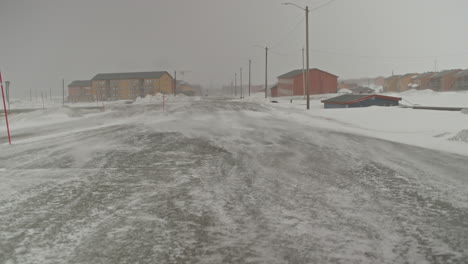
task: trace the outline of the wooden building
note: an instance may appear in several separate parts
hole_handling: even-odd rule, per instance
[[[278,85],[275,92],[277,96],[293,96],[302,95],[306,94],[304,85],[304,81],[305,77],[302,69],[298,70],[294,70],[284,74],[278,77]],[[319,94],[336,93],[338,85],[338,76],[332,74],[315,68],[309,70],[310,85],[309,90],[309,94]]]
[[[118,73],[111,73],[97,74],[91,81],[93,90],[97,95],[100,100],[109,100],[132,99],[139,97],[144,97],[147,95],[154,95],[159,93],[166,94],[173,93],[174,87],[174,80],[168,72],[164,71],[153,72],[140,72]]]
[[[90,102],[95,100],[95,94],[92,89],[91,81],[89,80],[76,80],[74,81],[68,85],[68,101],[71,102]]]

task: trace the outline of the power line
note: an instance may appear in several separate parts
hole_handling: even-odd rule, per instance
[[[295,32],[304,21],[305,19],[303,16],[291,29],[290,31],[281,38],[280,39],[278,42],[274,43],[274,45],[270,46],[274,48],[279,46],[281,44],[287,39],[291,36],[291,34]]]
[[[290,37],[292,33],[294,33],[304,21],[306,17],[302,17],[292,28],[288,33],[283,36],[278,42],[274,43],[275,44],[270,46],[273,48],[275,48],[279,46],[284,43],[284,41]],[[331,0],[326,3],[314,8],[309,11],[310,12],[317,10],[326,6],[336,1],[337,0]],[[275,55],[286,56],[288,55],[282,55],[278,53]],[[271,52],[274,53],[276,52]]]
[[[337,0],[332,0],[324,4],[310,10],[310,12],[316,11],[317,10],[330,4],[336,1]]]

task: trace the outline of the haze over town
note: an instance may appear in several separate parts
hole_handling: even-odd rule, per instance
[[[298,0],[286,3],[279,0],[0,0],[0,264],[110,263],[253,263],[257,264],[310,263],[468,263],[468,44],[467,0]],[[304,57],[310,58],[310,69],[304,69]]]
[[[162,0],[115,1],[105,0],[62,1],[56,0],[33,1],[2,0],[0,4],[0,31],[3,37],[0,46],[1,69],[5,79],[11,81],[13,95],[28,97],[29,89],[48,90],[52,86],[54,94],[61,92],[61,81],[64,77],[68,85],[72,80],[91,79],[96,73],[167,70],[172,74],[174,70],[191,71],[182,77],[190,82],[218,88],[229,84],[240,67],[248,68],[248,60],[252,58],[252,83],[263,84],[264,52],[253,45],[271,46],[269,69],[269,83],[276,83],[276,77],[292,69],[300,68],[302,61],[301,49],[305,46],[304,27],[304,12],[292,6],[284,6],[280,0],[233,1],[221,0],[182,1]],[[311,68],[317,67],[333,73],[342,78],[389,76],[393,73],[399,74],[456,68],[466,68],[468,36],[462,33],[468,26],[465,12],[468,8],[468,2],[462,0],[436,1],[417,0],[413,1],[398,0],[390,1],[361,0],[349,1],[338,0],[310,14],[310,34]],[[300,0],[293,2],[301,6],[309,5],[311,9],[326,4],[328,0]]]

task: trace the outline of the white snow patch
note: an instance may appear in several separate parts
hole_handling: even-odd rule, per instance
[[[468,129],[468,116],[458,112],[442,111],[414,110],[410,108],[384,107],[351,108],[345,109],[324,109],[321,100],[337,96],[337,94],[311,95],[311,111],[306,111],[306,101],[300,97],[295,97],[291,104],[290,97],[276,97],[280,104],[269,104],[277,115],[290,119],[294,119],[303,123],[336,131],[359,134],[422,147],[465,155],[468,155],[468,149],[464,143],[459,141],[448,141],[462,131]],[[468,107],[468,91],[456,92],[435,92],[431,90],[410,90],[400,93],[384,94],[403,98],[403,102],[428,106]]]
[[[341,94],[342,93],[346,94],[353,93],[351,90],[345,88],[341,89],[337,92]]]

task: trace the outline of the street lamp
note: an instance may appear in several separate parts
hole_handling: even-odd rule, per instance
[[[293,3],[283,3],[283,5],[291,5],[296,7],[304,11],[305,11],[306,21],[306,66],[307,70],[306,81],[306,85],[307,105],[307,109],[310,109],[310,82],[309,62],[309,31],[308,27],[309,27],[308,19],[309,9],[307,5],[305,8],[303,8]]]

